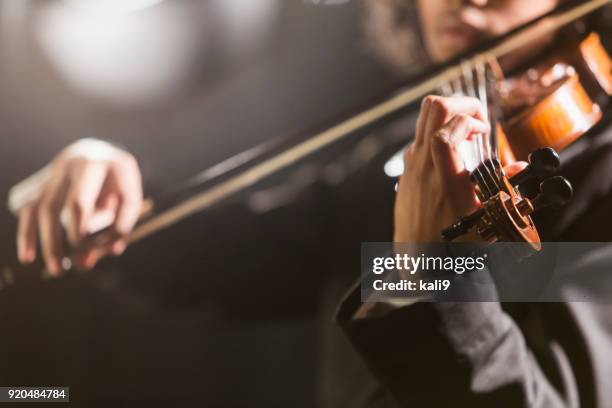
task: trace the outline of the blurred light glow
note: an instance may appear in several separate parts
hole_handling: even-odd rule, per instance
[[[265,43],[279,14],[281,0],[212,0],[205,2],[149,0],[63,0],[59,2],[49,2],[40,15],[36,29],[36,38],[51,64],[67,83],[81,94],[116,105],[136,107],[165,100],[197,77],[206,67],[206,59],[221,48],[233,65],[255,55]]]
[[[37,38],[51,63],[67,82],[80,92],[112,103],[133,106],[158,100],[170,94],[188,77],[207,40],[205,28],[198,24],[201,18],[194,10],[200,7],[187,7],[188,3],[177,3],[176,7],[150,7],[138,13],[93,14],[83,13],[78,8],[68,7],[65,1],[48,6],[40,17],[37,29]]]
[[[26,10],[27,10],[28,6],[28,2],[23,0],[5,0],[0,3],[0,18],[15,18],[23,15]]]
[[[163,1],[164,0],[64,0],[64,2],[80,11],[90,14],[101,15],[118,14],[129,13],[142,10],[155,5]]]
[[[224,40],[229,44],[230,52],[239,57],[249,53],[257,48],[257,44],[267,35],[272,27],[271,21],[279,16],[280,8],[280,0],[217,0],[215,4],[219,18],[223,25],[223,34]]]

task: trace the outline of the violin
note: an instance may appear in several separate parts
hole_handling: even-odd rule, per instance
[[[496,147],[491,158],[491,147],[487,146],[487,156],[482,155],[484,143],[482,137],[471,142],[479,160],[477,166],[472,165],[472,178],[482,207],[472,214],[461,218],[458,222],[442,231],[445,240],[451,241],[475,229],[480,238],[489,243],[500,241],[522,243],[512,248],[518,258],[526,257],[541,249],[540,237],[531,217],[533,213],[549,206],[560,208],[572,198],[572,185],[564,178],[553,175],[560,164],[558,153],[593,128],[602,119],[602,108],[592,100],[596,99],[606,102],[612,92],[612,62],[596,33],[590,33],[571,50],[565,48],[561,54],[546,57],[543,62],[512,78],[506,80],[498,63],[494,60],[490,63],[495,82],[489,90],[496,93],[494,109],[498,111],[500,118],[489,118],[494,129],[490,143]],[[465,89],[466,85],[474,83],[473,69],[468,67],[463,78],[450,82],[453,94],[479,95],[482,104],[487,104],[486,94]],[[528,167],[521,173],[509,179],[503,172],[503,166],[518,160],[529,161]],[[540,194],[534,198],[521,195],[521,187],[535,179],[540,183]],[[477,73],[485,68],[476,67]]]
[[[141,218],[128,237],[128,243],[133,244],[223,201],[322,149],[372,126],[379,125],[412,107],[424,96],[437,92],[447,95],[461,93],[480,98],[493,128],[490,135],[478,135],[470,145],[463,146],[466,167],[471,171],[475,189],[482,205],[476,212],[465,216],[442,232],[443,239],[451,241],[473,231],[487,242],[508,241],[520,243],[519,257],[527,256],[540,248],[540,238],[531,217],[534,212],[549,206],[559,206],[571,199],[572,187],[564,178],[552,176],[559,166],[559,157],[554,149],[562,149],[586,133],[601,119],[603,106],[594,102],[606,99],[612,91],[611,62],[596,34],[590,34],[575,44],[516,75],[505,78],[498,60],[532,43],[535,39],[555,33],[610,4],[612,0],[589,0],[570,3],[485,44],[477,51],[472,51],[438,68],[434,74],[406,85],[388,97],[314,134],[299,135],[296,139],[277,143],[278,139],[232,157],[194,177],[182,186],[171,191],[171,200],[166,196],[146,198]],[[0,271],[0,288],[14,286],[23,276],[13,268],[4,266]],[[523,172],[509,179],[505,174],[503,165],[526,158],[530,164]],[[113,231],[103,230],[92,235],[83,245],[93,247],[108,240]],[[522,195],[520,186],[531,180],[540,182],[540,194],[535,197]],[[38,279],[50,276],[44,271],[37,270]]]

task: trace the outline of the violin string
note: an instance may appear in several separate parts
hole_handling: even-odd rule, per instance
[[[458,81],[455,79],[449,79],[448,81],[444,81],[440,86],[439,90],[439,94],[445,97],[449,97],[456,96],[460,95],[460,91],[457,89],[458,85]],[[469,168],[467,158],[463,158],[465,166]]]
[[[484,104],[487,100],[483,100],[482,96],[477,91],[475,81],[478,82],[480,78],[474,78],[474,69],[469,61],[465,60],[461,64],[462,69],[466,87],[467,93],[470,97],[477,98]],[[476,138],[476,153],[479,163],[479,164],[483,164],[485,160],[483,147],[484,143],[484,138],[485,136],[479,133],[475,136]],[[479,172],[482,176],[483,170],[489,170],[485,165],[485,169],[479,169]]]
[[[489,119],[489,112],[488,99],[486,85],[486,68],[482,60],[478,59],[475,64],[476,65],[476,69],[478,88],[479,99],[480,99],[483,106],[485,119]],[[490,143],[487,143],[488,152],[488,157],[491,157]]]
[[[476,97],[472,72],[469,62],[464,62],[462,65],[462,75],[454,78],[450,81],[451,93],[453,95],[459,95],[463,96],[468,95]],[[483,161],[482,153],[480,147],[481,142],[477,139],[475,143],[470,143],[473,150],[474,165],[472,170],[472,174],[477,184],[480,188],[480,192],[484,201],[488,199],[492,192],[486,178],[483,174],[483,170],[481,165]],[[464,82],[466,89],[464,90],[463,86]]]
[[[499,165],[499,158],[497,140],[497,114],[498,106],[496,82],[488,80],[491,78],[503,80],[503,73],[495,58],[484,59],[484,58],[480,60],[480,80],[482,80],[482,92],[485,98],[485,102],[486,116],[491,127],[489,131],[489,139],[487,144],[488,150],[491,174],[496,185],[496,191],[502,190],[501,175],[501,168]],[[489,90],[491,90],[491,99],[489,102]]]
[[[492,148],[493,138],[495,135],[495,129],[493,129],[495,122],[494,118],[491,116],[489,106],[487,83],[487,65],[483,59],[477,59],[475,62],[475,66],[477,78],[479,99],[481,100],[483,106],[485,118],[488,119],[491,126],[490,132],[487,136],[486,144],[487,152],[487,163],[496,157],[493,156]],[[501,188],[499,177],[496,171],[494,171],[490,168],[496,166],[489,166],[488,163],[485,166],[487,174],[492,182],[493,191],[498,192]]]
[[[469,96],[475,98],[477,97],[475,90],[473,70],[469,61],[463,60],[461,63],[461,67],[463,72],[463,76],[465,79],[466,86]]]
[[[497,85],[506,79],[498,60],[492,55],[487,55],[484,57],[487,61],[487,65],[490,69],[491,79],[486,78],[490,90],[491,88],[490,96],[492,100],[491,104],[493,110],[490,114],[490,122],[492,127],[491,132],[491,139],[494,158],[499,161],[499,145],[497,137],[497,130],[496,125],[497,121],[500,116],[499,109],[500,106],[499,101],[500,100],[499,91]]]
[[[487,154],[486,169],[492,183],[492,189],[496,193],[502,190],[501,175],[499,171],[498,158],[496,131],[496,99],[489,101],[489,89],[492,85],[489,80],[489,68],[491,68],[484,58],[478,60],[477,69],[479,88],[479,94],[482,95],[485,113],[490,125],[490,131],[486,138]],[[492,91],[493,97],[495,89],[493,87]]]
[[[440,88],[439,93],[444,96],[451,96],[453,92],[451,87],[450,86],[447,82],[443,82]]]
[[[490,174],[488,174],[488,167],[486,166],[483,151],[483,139],[482,134],[477,134],[472,145],[473,146],[477,164],[472,173],[477,182],[480,187],[480,190],[483,200],[486,200],[492,196],[494,190],[489,182]],[[477,98],[482,101],[476,90],[475,77],[474,79],[473,68],[469,62],[464,62],[462,65],[463,76],[467,90],[466,95]]]
[[[468,86],[469,91],[469,95],[473,97],[478,98],[485,107],[486,101],[483,97],[482,93],[477,92],[475,83],[474,78],[474,68],[468,63],[462,64],[464,70],[464,74],[466,78],[466,86]],[[480,164],[483,164],[485,160],[484,153],[484,138],[483,134],[479,133],[475,135],[477,152],[477,156]],[[480,77],[476,77],[476,82],[480,81]],[[478,86],[480,91],[480,83]]]
[[[464,95],[462,81],[461,83],[461,78],[458,76],[452,80],[451,85],[453,88],[453,94],[456,95],[460,96]]]
[[[468,96],[478,98],[473,71],[469,61],[463,61],[461,65],[462,71],[462,75],[453,79],[449,82],[442,83],[438,90],[438,94],[445,96]],[[492,188],[490,181],[491,179],[496,186],[495,178],[490,173],[490,168],[485,162],[482,145],[483,141],[482,137],[476,139],[476,143],[472,143],[474,157],[475,161],[472,173],[478,186],[480,187],[481,194],[484,200],[488,199],[496,191],[496,187]]]

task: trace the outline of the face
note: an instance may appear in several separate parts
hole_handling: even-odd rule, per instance
[[[421,25],[425,44],[428,53],[434,61],[441,62],[453,57],[470,48],[487,38],[499,36],[553,9],[558,4],[559,0],[417,0]]]

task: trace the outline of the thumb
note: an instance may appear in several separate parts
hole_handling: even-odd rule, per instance
[[[528,165],[528,163],[523,161],[518,161],[506,166],[504,170],[508,178],[510,178],[514,176],[524,170]]]

